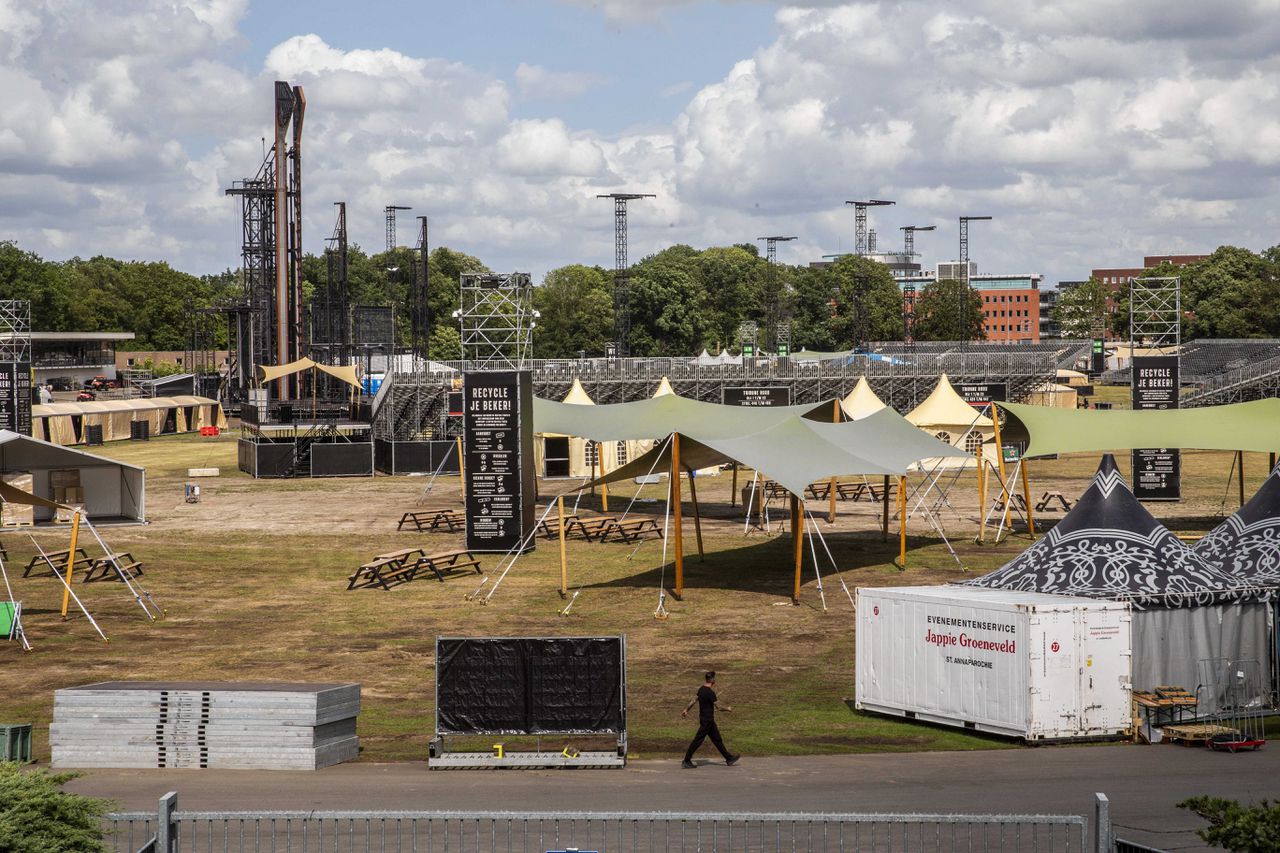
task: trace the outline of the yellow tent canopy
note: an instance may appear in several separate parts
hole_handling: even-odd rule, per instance
[[[357,375],[357,369],[356,365],[334,366],[318,364],[306,356],[293,362],[282,365],[258,365],[257,372],[259,383],[264,385],[282,378],[313,368],[336,378],[358,389],[362,387]]]

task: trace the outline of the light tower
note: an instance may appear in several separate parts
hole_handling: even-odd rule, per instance
[[[384,208],[386,219],[386,251],[389,255],[397,246],[396,226],[396,211],[401,210],[409,210],[412,208],[405,206],[393,205],[389,205]]]
[[[914,349],[914,312],[917,293],[915,283],[908,280],[903,287],[903,315],[904,345],[909,349]],[[904,255],[908,264],[916,254],[914,248],[914,236],[916,232],[936,230],[936,226],[901,226],[904,236]]]
[[[777,334],[779,319],[779,291],[776,274],[776,265],[777,243],[795,240],[796,236],[768,236],[756,238],[766,242],[767,271],[766,276],[765,309],[766,320],[765,345],[772,353],[777,350]]]
[[[867,201],[845,201],[846,205],[852,205],[855,209],[855,255],[862,256],[867,253],[867,207],[895,205],[894,201],[872,199]]]
[[[615,247],[614,300],[615,326],[615,336],[618,356],[624,357],[628,354],[630,326],[628,281],[629,276],[627,222],[627,203],[632,200],[657,197],[650,193],[620,193],[597,194],[597,198],[610,198],[614,203]]]
[[[914,244],[914,236],[916,232],[935,231],[938,226],[903,226],[899,229],[904,232],[904,254],[907,258],[909,263],[911,257],[915,257]]]
[[[968,225],[970,221],[989,221],[994,217],[988,216],[962,216],[958,218],[960,223],[959,234],[959,241],[960,259],[962,270],[963,282],[967,285],[970,277],[968,264],[969,258],[969,248]]]

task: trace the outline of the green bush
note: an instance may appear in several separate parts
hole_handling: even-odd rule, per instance
[[[1280,853],[1280,804],[1264,800],[1253,806],[1243,806],[1238,802],[1217,797],[1201,796],[1187,799],[1177,804],[1179,808],[1188,809],[1208,821],[1211,825],[1206,829],[1198,830],[1197,834],[1208,843],[1236,853]]]
[[[0,763],[0,851],[7,853],[93,853],[110,849],[104,844],[102,818],[111,804],[107,801],[71,794],[61,790],[61,786],[79,774],[53,774],[42,770],[22,772],[17,763]]]

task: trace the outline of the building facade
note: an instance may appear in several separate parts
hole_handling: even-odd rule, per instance
[[[1033,273],[1009,275],[981,274],[976,273],[976,265],[970,262],[969,287],[978,294],[982,304],[983,328],[988,341],[1006,343],[1035,342],[1041,340],[1041,300],[1039,287],[1043,276]],[[927,285],[963,274],[965,268],[955,263],[939,264],[937,274],[895,275],[895,279],[904,293],[904,312],[911,315],[914,311],[915,302]]]
[[[135,334],[127,332],[57,332],[37,331],[31,333],[33,381],[36,385],[57,385],[61,387],[79,388],[96,377],[113,380],[117,378],[115,350],[118,344],[133,340]]]

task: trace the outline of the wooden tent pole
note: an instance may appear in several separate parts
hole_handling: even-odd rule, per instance
[[[1239,480],[1238,484],[1239,500],[1240,505],[1243,506],[1245,502],[1244,460],[1244,451],[1237,451],[1237,457],[1239,473]]]
[[[1033,506],[1029,486],[1028,460],[1024,457],[1021,461],[1021,476],[1023,491],[1024,501],[1026,505],[1027,521],[1030,535],[1034,538],[1036,534],[1033,513]]]
[[[462,435],[456,438],[456,450],[459,472],[460,488],[462,498],[465,502],[466,494],[465,468],[464,464]]]
[[[833,476],[830,480],[829,487],[829,506],[827,520],[829,524],[834,524],[836,517],[837,487],[837,477]],[[839,423],[841,419],[841,414],[840,403],[838,399],[834,399],[833,404],[832,423]]]
[[[1277,461],[1277,455],[1274,451],[1269,454],[1269,461],[1268,476],[1271,471],[1275,469]]]
[[[81,519],[81,512],[77,508],[73,513],[71,536],[67,559],[64,569],[65,582],[61,608],[61,617],[65,620],[67,616],[76,555],[79,528]]]
[[[700,512],[697,495],[696,484],[696,477],[691,470],[690,483],[690,491],[692,506],[694,513],[694,517],[696,540],[700,561],[705,561],[705,556],[700,521]]]
[[[560,566],[561,576],[560,595],[562,599],[567,597],[568,574],[567,563],[565,529],[564,498],[562,494],[557,498],[558,510],[558,520],[559,524],[558,531]]]
[[[597,462],[599,474],[599,478],[603,480],[604,470],[604,449],[603,442],[597,442]],[[602,511],[606,513],[609,511],[608,506],[608,488],[606,483],[601,483]]]
[[[675,557],[675,582],[674,597],[680,599],[683,594],[684,576],[682,515],[681,506],[680,473],[680,433],[673,433],[672,440],[671,463],[671,499],[674,521],[673,541]]]
[[[900,520],[900,543],[899,568],[905,571],[906,545],[907,538],[906,535],[906,477],[898,477],[898,487],[899,499],[898,503]]]
[[[980,544],[984,544],[985,538],[987,494],[987,480],[989,471],[983,455],[982,447],[980,445],[975,452],[979,466],[978,485],[979,517],[980,525],[976,541]]]
[[[733,461],[732,466],[731,499],[730,506],[734,507],[736,503],[738,487],[738,463]]]
[[[790,498],[791,506],[792,541],[794,562],[794,575],[792,600],[795,605],[799,604],[802,574],[803,538],[803,508],[799,497],[792,493]]]
[[[883,494],[882,541],[887,543],[890,517],[890,479],[889,475],[885,475],[883,479]]]

